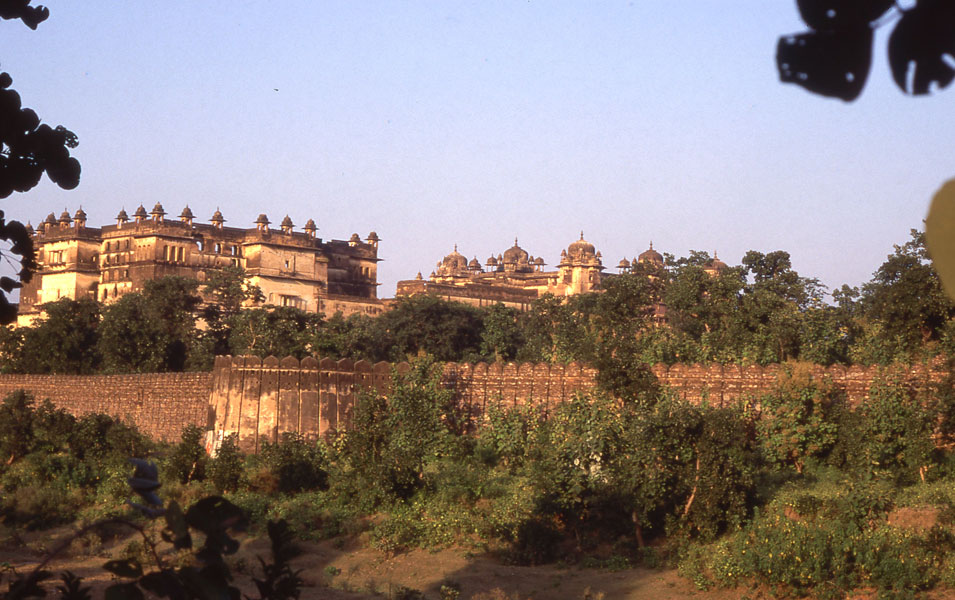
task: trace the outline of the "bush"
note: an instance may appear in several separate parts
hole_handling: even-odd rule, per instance
[[[204,429],[195,425],[188,425],[183,430],[180,443],[174,447],[166,462],[166,468],[167,476],[183,484],[187,484],[191,481],[201,481],[205,479],[209,459],[204,447],[206,433]]]
[[[371,392],[360,396],[354,411],[353,426],[345,437],[343,454],[355,483],[373,503],[409,498],[423,485],[426,465],[438,458],[454,454],[460,439],[452,435],[452,429],[456,429],[456,410],[452,393],[440,386],[438,366],[431,360],[422,360],[414,363],[410,372],[403,376],[394,372],[390,394],[386,397]]]
[[[774,390],[760,398],[761,413],[757,428],[764,454],[774,464],[791,466],[801,475],[807,460],[825,455],[836,442],[837,434],[837,425],[833,418],[835,399],[832,387],[814,380],[804,364],[794,368],[791,364],[780,376]]]
[[[243,478],[244,470],[243,456],[238,447],[238,435],[233,433],[225,437],[208,468],[210,478],[219,493],[238,490]]]
[[[287,493],[326,488],[328,483],[327,460],[320,443],[308,443],[300,433],[286,432],[276,444],[264,442],[261,453],[261,460],[276,478],[279,492]]]

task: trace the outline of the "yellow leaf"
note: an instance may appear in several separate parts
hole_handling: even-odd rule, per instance
[[[926,239],[929,255],[948,295],[955,300],[955,180],[950,180],[944,184],[935,195],[932,201],[926,221]]]

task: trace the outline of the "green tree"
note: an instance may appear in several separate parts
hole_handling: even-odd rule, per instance
[[[105,371],[117,373],[182,371],[188,368],[206,368],[212,359],[199,344],[195,312],[201,301],[197,293],[198,282],[184,277],[166,277],[146,282],[142,293],[128,293],[107,308],[102,318],[99,346]]]
[[[88,374],[96,371],[101,359],[97,346],[99,336],[100,314],[100,305],[92,299],[84,298],[77,300],[64,298],[41,306],[45,315],[32,326],[8,335],[5,350],[10,360],[5,366],[6,370],[23,373],[53,373]]]
[[[300,359],[312,353],[311,344],[322,317],[313,313],[309,313],[293,307],[269,307],[241,311],[230,318],[228,324],[229,335],[228,339],[230,354],[241,355],[249,354],[264,357],[271,355],[279,357],[292,356]]]
[[[837,424],[834,416],[835,406],[834,390],[823,382],[815,381],[812,377],[807,364],[787,365],[787,369],[781,373],[773,391],[759,398],[761,414],[757,427],[764,453],[773,463],[792,466],[799,474],[803,472],[807,460],[822,456],[835,444],[837,437]]]
[[[389,333],[384,331],[377,318],[362,314],[353,314],[346,318],[339,312],[319,324],[311,343],[312,352],[318,356],[329,357],[338,359],[345,358],[375,362],[387,360],[392,343]]]
[[[427,294],[399,298],[393,308],[378,318],[379,329],[391,343],[390,360],[399,361],[427,354],[441,361],[457,361],[473,359],[479,356],[481,344],[482,314],[478,308],[455,302],[449,302]]]
[[[926,251],[923,231],[912,230],[910,240],[904,244],[895,246],[895,250],[873,275],[873,279],[863,286],[861,301],[866,321],[877,323],[883,335],[898,341],[901,350],[911,355],[928,343],[937,341],[948,323],[955,315],[955,304],[945,293],[937,274],[931,265]]]
[[[210,270],[206,274],[206,280],[200,289],[202,296],[207,302],[202,311],[202,317],[207,327],[207,335],[211,337],[211,344],[215,354],[229,354],[229,321],[240,312],[245,305],[258,303],[264,301],[264,296],[258,286],[248,283],[244,269],[238,266],[227,266]]]
[[[500,302],[484,310],[483,329],[481,336],[481,354],[498,361],[509,361],[514,360],[523,344],[523,335],[519,324],[520,312],[515,309],[506,307]]]
[[[413,361],[411,371],[405,375],[393,374],[391,392],[386,396],[374,393],[362,394],[355,407],[353,426],[344,437],[344,456],[359,487],[370,502],[410,497],[424,482],[426,465],[451,453],[454,446],[453,429],[458,420],[452,393],[440,385],[440,371],[432,358]]]

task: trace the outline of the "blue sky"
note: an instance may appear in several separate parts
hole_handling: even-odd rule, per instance
[[[250,226],[261,211],[277,223],[287,212],[298,226],[313,217],[323,238],[341,239],[375,230],[381,238],[380,297],[393,297],[397,280],[428,272],[453,247],[482,261],[520,239],[520,245],[552,266],[580,231],[601,251],[608,268],[645,250],[651,239],[659,250],[685,256],[691,249],[718,251],[720,258],[735,265],[747,250],[788,250],[799,273],[820,278],[829,287],[866,282],[888,253],[922,222],[932,193],[955,172],[953,90],[925,98],[907,98],[892,83],[884,55],[888,27],[877,35],[873,69],[862,97],[849,105],[779,83],[773,60],[777,36],[804,30],[793,0],[578,2],[367,2],[347,1],[69,2],[48,0],[52,16],[34,32],[16,22],[0,22],[0,69],[9,72],[23,101],[51,125],[64,124],[78,135],[83,174],[80,187],[67,193],[48,182],[2,203],[8,217],[31,221],[83,205],[93,226],[111,223],[119,209],[161,203],[175,216],[187,203],[203,221],[219,206],[232,226]]]

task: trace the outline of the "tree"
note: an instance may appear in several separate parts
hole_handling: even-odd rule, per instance
[[[500,302],[486,309],[483,321],[483,330],[481,336],[481,354],[487,357],[491,357],[499,361],[509,361],[514,359],[523,344],[523,335],[519,324],[520,314],[516,309],[506,307]]]
[[[267,308],[244,310],[232,316],[228,322],[228,346],[232,355],[250,354],[265,357],[271,355],[280,357],[291,356],[301,359],[311,353],[311,343],[321,320],[321,316],[291,307],[271,307]]]
[[[481,312],[477,308],[460,303],[447,301],[428,295],[400,297],[394,307],[378,318],[378,326],[391,343],[390,358],[396,362],[427,353],[441,361],[459,361],[478,356],[481,344],[481,333],[483,328]]]
[[[214,354],[229,354],[229,321],[239,313],[244,305],[262,302],[265,298],[259,287],[248,283],[244,269],[238,266],[230,266],[214,269],[207,272],[206,280],[201,289],[202,294],[208,302],[202,312],[203,319],[206,323],[213,348]]]
[[[353,314],[346,318],[339,312],[319,324],[311,343],[312,352],[319,356],[335,358],[349,358],[353,360],[367,360],[373,362],[389,359],[389,350],[392,344],[391,339],[386,331],[382,331],[377,318],[362,314]]]
[[[7,72],[0,72],[0,198],[7,198],[14,192],[25,192],[37,185],[44,172],[56,184],[64,189],[73,189],[79,184],[80,164],[68,151],[78,145],[76,135],[61,126],[54,128],[42,123],[34,110],[23,107],[18,93],[11,88],[12,78]],[[22,223],[15,221],[5,221],[3,211],[0,211],[0,240],[13,244],[6,252],[18,257],[20,262],[19,281],[8,277],[0,277],[0,324],[10,323],[16,318],[16,309],[5,296],[29,281],[36,268],[35,256],[31,238]],[[40,23],[48,18],[49,10],[42,6],[30,7],[30,0],[0,0],[0,19],[19,19],[34,31]]]
[[[945,293],[937,274],[928,260],[923,233],[912,229],[911,240],[900,246],[896,245],[894,251],[873,275],[873,279],[863,286],[862,301],[865,319],[876,322],[886,336],[898,339],[903,350],[912,352],[928,342],[938,340],[945,326],[955,315],[955,304]]]
[[[888,42],[888,55],[892,75],[897,85],[903,92],[918,95],[929,94],[934,86],[945,89],[955,78],[955,69],[948,59],[955,51],[955,5],[947,0],[919,0],[909,8],[903,8],[893,0],[796,0],[802,20],[811,28],[808,32],[780,37],[777,47],[776,61],[781,81],[798,84],[811,92],[851,102],[861,94],[870,70],[874,29],[889,22],[887,14],[893,10],[899,17]]]
[[[103,358],[103,368],[109,372],[164,372],[206,367],[211,357],[205,355],[199,346],[195,312],[201,301],[196,292],[199,284],[194,280],[181,277],[167,277],[146,282],[142,293],[128,293],[106,309],[101,323],[99,348]]]
[[[99,335],[100,305],[89,297],[76,300],[63,298],[43,305],[44,317],[30,327],[26,327],[7,333],[7,347],[3,349],[7,355],[6,370],[22,373],[53,373],[86,374],[97,372],[100,362],[97,344]]]

